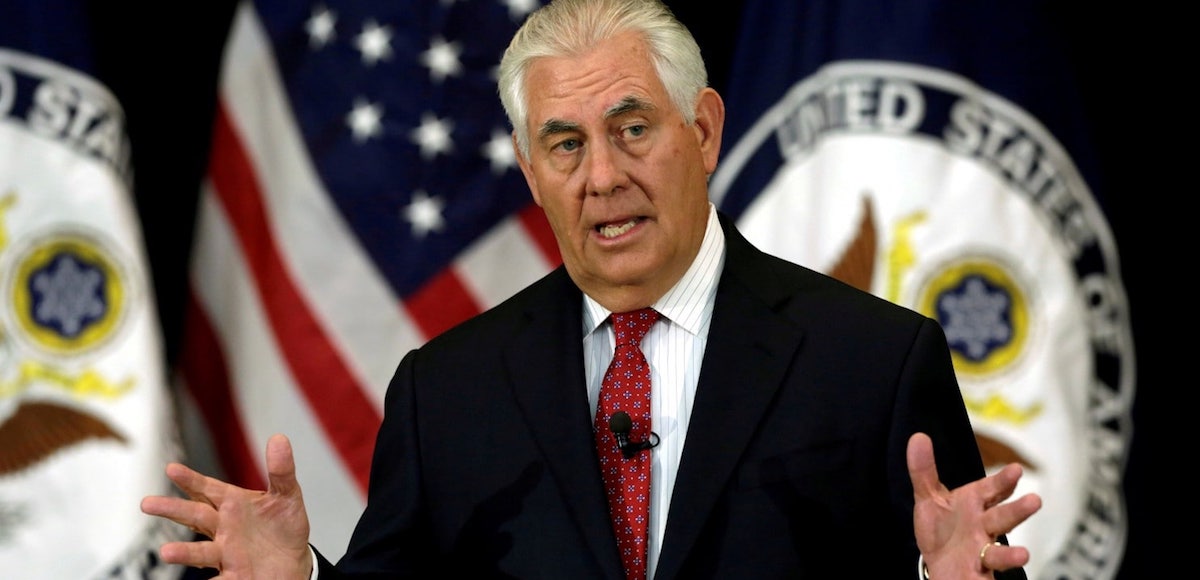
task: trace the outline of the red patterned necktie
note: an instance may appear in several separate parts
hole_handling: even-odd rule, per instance
[[[650,439],[650,370],[639,343],[659,316],[652,308],[645,309],[611,315],[616,344],[614,356],[602,382],[597,409],[595,437],[613,525],[628,580],[642,580],[646,577],[651,459],[649,448],[639,451],[629,459],[625,458],[610,427],[611,416],[618,411],[623,411],[633,420],[628,440],[638,442]]]

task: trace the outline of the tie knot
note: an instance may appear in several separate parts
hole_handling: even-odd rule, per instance
[[[631,345],[638,346],[643,338],[650,328],[659,317],[659,313],[653,309],[648,307],[637,310],[612,314],[611,318],[617,346]]]

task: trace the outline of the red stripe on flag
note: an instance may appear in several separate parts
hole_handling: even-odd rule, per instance
[[[445,268],[420,289],[405,300],[405,307],[426,337],[433,337],[474,315],[481,312],[481,308],[458,277],[453,268]]]
[[[527,233],[541,252],[548,263],[556,268],[562,261],[560,252],[552,230],[541,208],[532,203],[518,213],[519,219]]]
[[[241,417],[233,401],[225,355],[208,318],[193,295],[189,295],[185,310],[185,321],[179,367],[189,391],[208,427],[212,444],[228,481],[244,488],[266,490],[266,483],[250,451],[251,446],[242,425]]]
[[[366,493],[375,438],[381,417],[339,354],[334,342],[325,332],[294,282],[272,235],[260,185],[255,172],[223,106],[220,102],[216,114],[209,174],[237,234],[241,249],[250,268],[274,337],[307,401],[362,492]]]

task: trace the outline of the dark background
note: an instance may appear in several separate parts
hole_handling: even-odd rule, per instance
[[[1168,492],[1150,487],[1166,478],[1158,450],[1183,451],[1166,443],[1166,409],[1176,397],[1165,377],[1174,358],[1165,346],[1182,341],[1157,338],[1170,321],[1187,337],[1188,327],[1177,322],[1194,319],[1187,309],[1156,296],[1158,288],[1189,288],[1172,282],[1188,269],[1187,256],[1181,252],[1182,211],[1191,189],[1165,182],[1175,162],[1166,151],[1168,143],[1188,143],[1191,135],[1171,128],[1175,118],[1188,116],[1187,98],[1156,45],[1173,36],[1168,25],[1144,26],[1150,19],[1171,20],[1136,5],[1047,1],[1058,31],[1065,38],[1083,96],[1078,104],[1094,123],[1107,214],[1119,248],[1124,283],[1129,301],[1136,352],[1136,392],[1132,446],[1125,475],[1129,538],[1118,579],[1160,578],[1160,562],[1191,567],[1190,553],[1176,551],[1159,528],[1181,513]],[[98,76],[111,87],[125,107],[132,148],[136,201],[145,235],[169,360],[175,360],[187,287],[187,269],[195,206],[205,164],[221,51],[234,6],[233,0],[214,0],[183,5],[172,2],[169,16],[158,2],[148,9],[140,3],[92,2],[98,31]],[[741,8],[740,1],[714,3],[678,0],[668,2],[696,36],[708,63],[712,86],[724,90]],[[864,533],[864,557],[870,554],[870,536]],[[1192,521],[1177,519],[1186,535]],[[1173,131],[1179,136],[1159,141]]]

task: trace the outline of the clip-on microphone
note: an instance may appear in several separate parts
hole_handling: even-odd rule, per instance
[[[630,459],[640,451],[653,448],[659,444],[660,438],[656,433],[651,432],[648,441],[632,442],[629,437],[632,426],[632,419],[625,411],[616,411],[610,418],[609,426],[616,439],[618,447],[626,459]]]

